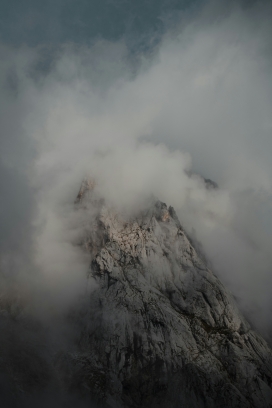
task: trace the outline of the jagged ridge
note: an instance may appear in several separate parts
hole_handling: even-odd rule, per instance
[[[264,340],[252,330],[238,310],[232,297],[199,256],[182,228],[173,208],[157,201],[129,222],[100,202],[96,224],[85,245],[93,258],[89,278],[96,281],[96,288],[90,295],[89,304],[82,313],[82,324],[78,355],[71,355],[62,363],[67,373],[67,383],[95,395],[102,405],[116,407],[272,407],[271,374],[271,351]],[[67,369],[67,361],[72,369]]]

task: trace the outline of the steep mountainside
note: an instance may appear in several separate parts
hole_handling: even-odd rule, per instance
[[[98,213],[91,229],[84,240],[83,245],[93,256],[88,278],[92,288],[85,306],[77,318],[80,329],[78,352],[65,355],[58,359],[59,370],[66,373],[63,380],[67,389],[80,389],[82,393],[94,395],[97,402],[107,407],[163,407],[167,408],[212,407],[272,407],[272,354],[265,341],[253,331],[238,310],[232,297],[217,278],[208,268],[193,246],[172,208],[159,201],[154,201],[149,208],[128,220],[92,196],[93,184],[85,182],[79,194],[76,205],[82,209],[90,201]]]

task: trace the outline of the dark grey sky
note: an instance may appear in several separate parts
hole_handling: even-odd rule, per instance
[[[125,36],[128,41],[135,41],[137,36],[139,42],[144,43],[144,38],[154,32],[161,34],[163,30],[163,20],[176,18],[177,13],[199,6],[203,0],[140,0],[136,1],[130,0],[49,0],[43,1],[27,0],[23,2],[19,0],[10,1],[2,0],[0,6],[0,20],[1,24],[0,35],[3,42],[11,44],[20,44],[25,43],[29,45],[48,44],[54,44],[66,42],[91,43],[95,38],[100,37],[110,40],[115,40]]]

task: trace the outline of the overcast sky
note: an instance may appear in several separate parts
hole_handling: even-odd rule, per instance
[[[272,141],[272,80],[272,51],[271,7],[268,1],[131,1],[127,0],[97,1],[49,1],[40,3],[29,0],[25,2],[2,1],[0,7],[0,118],[1,134],[0,144],[1,228],[0,232],[1,274],[3,281],[17,280],[32,281],[41,273],[51,292],[62,293],[59,299],[68,298],[82,286],[88,262],[73,245],[79,232],[72,214],[73,202],[82,179],[87,173],[97,178],[101,194],[118,207],[135,208],[150,192],[176,208],[182,223],[201,243],[216,272],[239,300],[242,309],[253,318],[263,332],[271,331],[272,237]],[[194,173],[218,182],[219,190],[207,191],[201,177],[187,175]]]

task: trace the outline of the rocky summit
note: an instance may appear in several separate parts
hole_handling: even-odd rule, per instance
[[[146,209],[130,217],[123,217],[103,202],[93,197],[94,184],[84,182],[75,205],[83,210],[89,200],[96,209],[96,215],[91,229],[82,242],[83,247],[91,254],[92,260],[88,279],[92,288],[78,319],[80,329],[77,351],[59,359],[59,367],[65,374],[64,380],[67,388],[77,389],[84,395],[90,394],[99,406],[124,408],[153,407],[169,408],[272,407],[272,353],[266,342],[251,327],[239,311],[233,297],[209,268],[182,227],[173,208],[155,199]]]
[[[128,408],[272,408],[272,353],[266,342],[250,326],[239,311],[232,296],[208,267],[206,262],[184,230],[173,208],[153,198],[139,210],[131,212],[118,211],[98,196],[94,181],[84,181],[76,200],[74,212],[80,223],[81,239],[77,243],[90,259],[90,267],[86,274],[86,292],[79,296],[78,303],[69,306],[69,310],[55,318],[54,309],[46,320],[36,317],[19,303],[9,298],[0,297],[0,406],[4,408]]]

